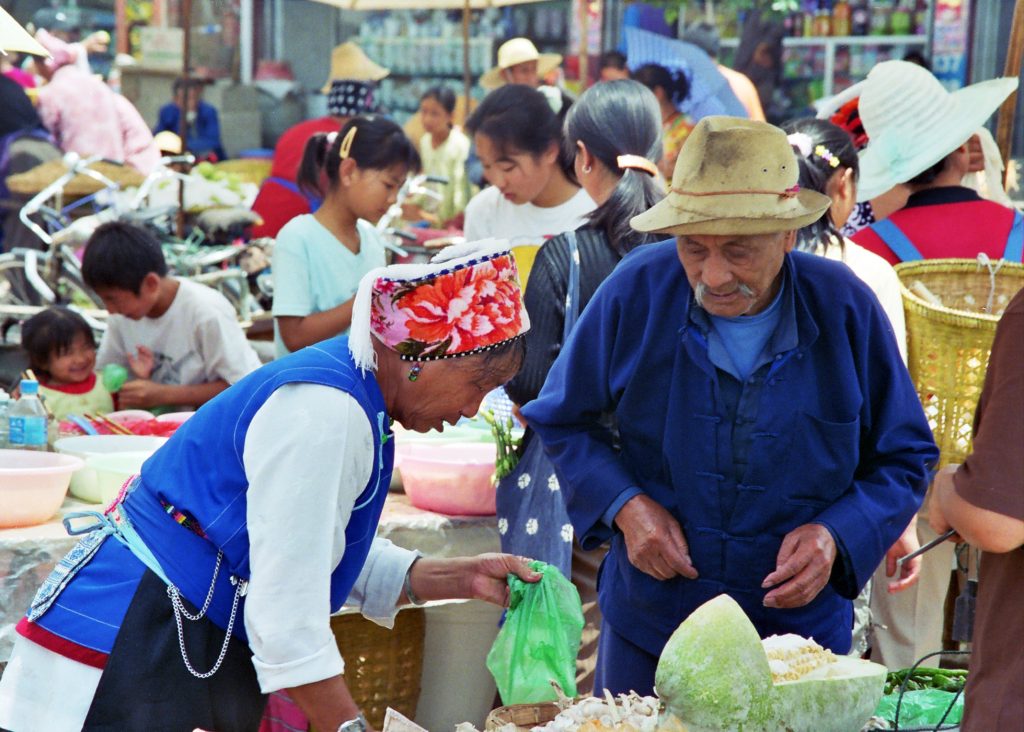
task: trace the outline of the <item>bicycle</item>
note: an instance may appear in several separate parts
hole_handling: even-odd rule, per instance
[[[73,237],[60,232],[73,231],[74,217],[81,208],[91,204],[96,212],[103,210],[97,204],[103,202],[104,196],[119,189],[119,185],[89,166],[103,158],[97,156],[83,159],[72,153],[64,157],[70,169],[30,199],[20,210],[19,218],[23,225],[38,237],[44,248],[19,247],[0,255],[0,305],[38,307],[54,305],[72,305],[81,308],[103,309],[102,301],[84,282],[77,258],[69,243]],[[64,205],[63,200],[64,187],[79,174],[98,180],[101,190]]]
[[[450,183],[446,177],[423,174],[406,178],[398,193],[395,201],[374,227],[382,236],[385,246],[395,254],[401,257],[421,256],[430,254],[430,250],[416,245],[417,237],[401,228],[392,225],[401,220],[403,215],[403,205],[411,198],[422,196],[438,201],[442,200],[441,194],[429,185],[430,183],[444,185]],[[398,240],[405,241],[401,245]]]

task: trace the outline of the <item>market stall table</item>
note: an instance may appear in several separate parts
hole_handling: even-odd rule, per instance
[[[428,729],[451,729],[455,721],[483,720],[493,699],[494,684],[484,666],[484,659],[496,632],[500,608],[473,601],[428,607],[422,682],[417,721]],[[29,605],[36,590],[57,562],[75,544],[76,539],[66,534],[60,519],[69,512],[99,510],[99,506],[68,498],[55,518],[44,524],[33,527],[0,530],[0,674],[10,655],[15,636],[15,627]],[[404,494],[389,494],[378,529],[378,535],[406,548],[419,550],[426,556],[445,557],[472,555],[499,550],[500,544],[495,517],[450,517],[414,508]]]

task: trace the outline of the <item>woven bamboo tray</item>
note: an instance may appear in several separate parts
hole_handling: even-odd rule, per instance
[[[272,166],[272,161],[268,159],[245,158],[241,159],[234,159],[213,163],[216,170],[237,175],[241,181],[260,185],[270,174]]]
[[[908,367],[940,451],[940,466],[961,463],[971,450],[974,416],[985,378],[991,347],[999,317],[1012,298],[1024,285],[1024,266],[1000,261],[993,263],[994,275],[974,260],[958,259],[934,259],[898,264],[895,268],[901,281],[908,339]],[[941,301],[941,306],[926,297],[929,292]]]
[[[45,162],[25,172],[9,176],[6,180],[7,186],[12,193],[29,196],[37,194],[67,172],[69,168],[62,160],[56,159]],[[133,167],[102,161],[97,161],[89,166],[124,188],[141,186],[146,177]],[[102,183],[88,176],[79,174],[65,185],[64,196],[71,198],[77,198],[95,193],[104,187]]]
[[[404,609],[396,616],[394,629],[388,630],[356,614],[337,615],[331,618],[331,625],[339,649],[345,662],[344,679],[356,703],[374,729],[382,729],[388,705],[409,718],[414,718],[419,697],[424,650],[425,616],[423,609]]]
[[[485,723],[485,732],[496,730],[507,724],[514,724],[520,730],[528,732],[535,726],[545,724],[553,720],[561,710],[557,702],[548,702],[536,704],[523,704],[498,707],[490,712]]]

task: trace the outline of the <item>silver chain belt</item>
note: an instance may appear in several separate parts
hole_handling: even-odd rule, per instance
[[[204,679],[212,677],[219,669],[225,658],[231,638],[240,598],[245,596],[248,582],[232,576],[229,581],[236,587],[224,640],[217,660],[209,671],[201,673],[194,668],[188,656],[184,639],[183,618],[193,622],[203,620],[212,601],[223,557],[223,551],[218,551],[213,578],[202,608],[194,615],[190,614],[184,606],[178,589],[172,582],[167,585],[167,594],[171,601],[175,619],[180,650],[186,668],[195,678]]]

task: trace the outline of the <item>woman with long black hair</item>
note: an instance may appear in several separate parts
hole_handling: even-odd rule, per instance
[[[661,127],[658,101],[648,89],[634,80],[617,80],[598,84],[585,91],[568,112],[565,126],[565,152],[574,162],[575,174],[584,189],[598,205],[582,227],[552,238],[542,246],[532,268],[525,299],[532,325],[527,337],[527,355],[521,372],[505,387],[512,401],[521,406],[536,398],[575,320],[599,286],[629,250],[662,237],[638,233],[630,227],[629,219],[653,206],[665,194],[655,162],[661,155]],[[596,600],[596,577],[605,549],[583,552],[575,542],[557,481],[532,432],[527,430],[519,469],[498,485],[498,510],[504,548],[519,547],[524,552],[555,564],[568,573],[580,592],[586,623],[577,669],[579,694],[591,693],[601,619]]]

